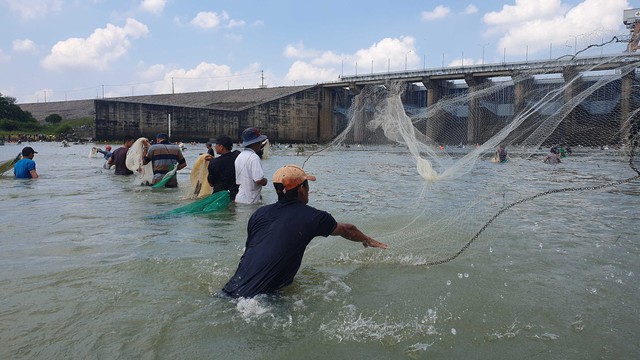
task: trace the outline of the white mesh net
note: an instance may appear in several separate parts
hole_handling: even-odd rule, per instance
[[[550,201],[549,206],[564,207],[585,192],[593,192],[629,183],[637,184],[639,176],[634,155],[638,142],[640,98],[632,88],[640,86],[636,78],[637,61],[622,61],[624,57],[603,57],[601,63],[574,73],[566,72],[564,77],[554,74],[564,62],[557,60],[529,72],[521,72],[509,78],[472,82],[468,89],[445,83],[438,85],[448,87],[448,94],[426,107],[413,107],[403,103],[407,83],[392,83],[365,86],[353,100],[346,128],[330,145],[310,155],[303,165],[313,173],[314,162],[331,151],[332,162],[345,161],[350,183],[363,184],[359,189],[342,189],[336,183],[335,194],[326,194],[332,198],[332,207],[340,210],[339,220],[356,223],[363,216],[379,217],[378,240],[394,243],[392,250],[375,256],[421,264],[434,265],[448,261],[460,255],[470,244],[504,217],[545,216],[527,213],[529,201]],[[509,153],[505,164],[491,162],[499,145]],[[562,160],[562,169],[544,163],[543,158],[553,152]],[[598,65],[620,63],[610,71],[594,71]],[[365,199],[359,207],[349,203],[349,197]]]

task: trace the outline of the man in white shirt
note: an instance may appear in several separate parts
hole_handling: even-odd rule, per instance
[[[267,184],[267,179],[265,178],[259,154],[267,140],[267,136],[260,134],[257,128],[248,128],[243,131],[242,136],[243,143],[241,145],[244,149],[238,156],[235,161],[236,182],[239,186],[239,190],[235,200],[236,203],[249,204],[256,204],[261,202],[261,188]]]

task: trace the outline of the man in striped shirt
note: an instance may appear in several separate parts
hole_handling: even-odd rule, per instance
[[[154,175],[153,184],[161,181],[165,174],[169,172],[172,164],[179,170],[187,166],[186,161],[179,146],[171,143],[169,141],[168,135],[161,133],[156,136],[156,144],[149,146],[148,140],[144,144],[144,148],[143,153],[144,157],[143,164],[146,165],[151,161]],[[177,176],[175,176],[165,184],[165,187],[178,187]]]

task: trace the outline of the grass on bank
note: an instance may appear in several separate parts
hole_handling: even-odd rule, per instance
[[[90,117],[86,118],[63,120],[59,123],[55,124],[32,122],[21,122],[4,119],[0,119],[0,139],[7,141],[22,140],[26,139],[49,140],[57,141],[63,139],[79,138],[88,139],[93,137],[94,119]]]

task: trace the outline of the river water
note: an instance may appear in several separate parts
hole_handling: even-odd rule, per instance
[[[337,237],[314,239],[295,282],[280,294],[236,300],[217,294],[235,270],[244,245],[247,219],[256,207],[232,205],[227,211],[207,215],[155,218],[151,216],[188,203],[190,166],[178,173],[180,188],[155,190],[131,184],[132,178],[116,176],[102,168],[103,159],[87,157],[92,144],[63,147],[58,142],[0,146],[0,161],[14,157],[24,145],[34,146],[40,179],[23,181],[7,176],[0,178],[2,226],[0,245],[0,359],[340,359],[619,359],[640,357],[640,235],[640,184],[636,181],[600,190],[548,196],[516,206],[486,228],[461,256],[438,266],[423,266],[461,248],[500,208],[536,189],[591,185],[636,175],[614,151],[582,150],[559,166],[543,165],[539,159],[514,160],[504,166],[481,160],[468,176],[426,189],[409,157],[388,147],[372,151],[324,152],[312,157],[305,167],[319,178],[311,184],[310,205],[332,212],[338,221],[353,222],[365,232],[390,245],[390,250],[369,249]],[[263,163],[268,177],[280,166],[289,163],[301,165],[304,159],[292,152],[274,150]],[[205,148],[203,144],[188,147],[184,153],[190,165]],[[479,192],[503,178],[502,189],[469,198],[461,195]],[[471,211],[479,200],[496,202],[491,211]],[[266,203],[276,200],[271,183],[262,191]]]

